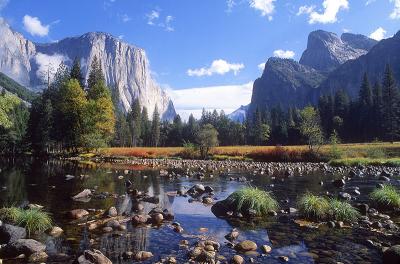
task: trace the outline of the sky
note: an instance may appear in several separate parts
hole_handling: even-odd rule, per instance
[[[191,111],[199,116],[203,107],[207,109],[224,109],[227,114],[250,101],[253,81],[261,76],[264,65],[268,58],[274,56],[299,60],[307,44],[307,36],[311,31],[320,29],[340,34],[347,32],[363,34],[379,40],[394,35],[400,28],[400,0],[211,0],[44,0],[0,0],[0,15],[16,30],[20,32],[27,38],[36,42],[51,42],[93,31],[107,32],[145,50],[150,62],[152,73],[157,82],[170,94],[177,110],[185,119]]]

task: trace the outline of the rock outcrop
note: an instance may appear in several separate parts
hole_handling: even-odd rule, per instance
[[[80,58],[84,77],[88,77],[90,64],[95,56],[100,60],[107,84],[110,88],[115,90],[119,97],[121,108],[125,111],[129,111],[133,100],[138,98],[141,105],[147,107],[150,118],[156,105],[163,119],[172,120],[176,114],[173,104],[168,96],[152,78],[148,60],[144,50],[124,42],[107,33],[97,32],[92,32],[76,37],[67,38],[54,43],[44,44],[34,43],[26,39],[20,33],[14,32],[5,21],[1,19],[0,27],[0,71],[4,73],[23,85],[37,91],[43,89],[43,78],[50,64],[51,68],[57,68],[61,61],[70,66],[75,58]]]

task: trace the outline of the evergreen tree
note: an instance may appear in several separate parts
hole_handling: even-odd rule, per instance
[[[373,106],[372,110],[371,123],[373,124],[372,129],[372,134],[373,138],[380,139],[382,139],[382,108],[383,104],[382,97],[382,88],[379,82],[376,82],[373,89]]]
[[[135,147],[140,145],[141,131],[141,125],[142,121],[141,116],[141,107],[139,101],[139,99],[135,99],[132,103],[131,110],[129,114],[128,115],[128,122],[130,126],[132,139],[132,146],[136,146]]]
[[[357,126],[352,129],[360,131],[359,137],[362,141],[366,141],[371,139],[372,129],[373,123],[371,123],[371,118],[373,103],[373,98],[371,86],[366,72],[363,77],[362,82],[359,93],[358,105],[355,110],[356,113],[352,113],[355,114],[357,119],[358,119]]]
[[[98,59],[95,55],[91,63],[90,71],[87,83],[88,84],[88,88],[90,89],[95,86],[98,82],[103,81],[101,82],[105,83],[105,81],[100,61]]]
[[[399,92],[394,79],[393,74],[391,67],[387,64],[385,71],[382,86],[382,99],[383,103],[382,108],[383,126],[384,132],[384,138],[393,142],[399,135],[400,124],[399,121]]]
[[[85,87],[84,78],[81,71],[81,67],[80,60],[77,58],[79,57],[75,57],[70,73],[70,77],[71,79],[75,79],[79,81],[81,87],[83,88]]]
[[[141,140],[143,145],[145,146],[149,146],[151,143],[151,123],[148,116],[148,112],[146,107],[144,107],[142,108],[141,117]]]
[[[158,108],[156,105],[153,113],[152,124],[151,132],[152,136],[152,146],[157,147],[159,143],[160,139],[160,116],[158,112]]]

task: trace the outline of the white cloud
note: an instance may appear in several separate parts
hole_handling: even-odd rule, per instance
[[[351,30],[346,28],[344,28],[342,29],[344,33],[348,33],[352,31]]]
[[[42,36],[47,36],[49,32],[50,25],[43,25],[39,19],[38,17],[32,17],[28,15],[25,15],[23,18],[24,29],[33,36],[39,36],[44,37]]]
[[[153,26],[157,26],[162,28],[166,31],[170,32],[174,31],[174,27],[172,26],[172,22],[173,22],[175,18],[171,15],[168,15],[163,18],[161,17],[160,10],[152,10],[150,13],[146,14],[147,20],[147,24]]]
[[[390,18],[393,19],[400,19],[400,0],[391,0],[389,1],[394,3],[394,8],[391,14],[390,13]]]
[[[377,0],[367,0],[365,4],[367,6],[371,4]]]
[[[215,74],[222,75],[223,75],[231,71],[236,75],[244,68],[244,64],[240,63],[232,63],[232,64],[224,60],[220,59],[213,61],[210,67],[207,68],[205,67],[197,69],[189,69],[186,73],[190,76],[211,76]]]
[[[250,0],[250,7],[259,11],[261,11],[261,15],[263,16],[267,16],[269,20],[272,20],[272,15],[274,12],[275,8],[274,3],[276,0]]]
[[[9,0],[0,0],[0,11],[7,6],[7,3],[8,5]]]
[[[235,0],[227,0],[226,2],[227,6],[227,10],[225,11],[230,12],[231,12],[234,7],[236,4]]]
[[[276,50],[273,52],[273,56],[275,57],[287,59],[291,59],[294,58],[295,54],[295,52],[290,50],[286,50],[278,49],[280,50]]]
[[[315,7],[313,4],[313,6],[309,6],[305,5],[304,6],[300,6],[298,11],[296,15],[298,16],[301,15],[306,14],[310,14],[314,11]]]
[[[121,16],[121,20],[126,23],[127,21],[128,23],[131,19],[131,17],[126,14],[124,14]]]
[[[378,28],[373,32],[369,35],[369,37],[378,41],[379,41],[385,38],[385,36],[387,32],[386,30],[381,27]]]
[[[231,113],[242,105],[246,105],[250,102],[252,93],[253,81],[245,84],[239,85],[216,86],[208,87],[193,88],[178,90],[173,90],[169,89],[167,92],[172,98],[175,108],[185,121],[191,112],[195,117],[200,118],[202,109],[211,110],[215,109],[220,110],[224,110],[226,114]],[[220,99],[224,97],[224,101]]]
[[[258,69],[262,71],[263,71],[265,67],[265,63],[261,63],[257,65]]]
[[[159,11],[155,10],[153,10],[148,14],[146,14],[147,20],[147,24],[150,25],[155,25],[155,20],[157,20],[160,16],[160,15]]]
[[[37,77],[43,80],[48,78],[47,77],[48,70],[50,74],[50,78],[52,79],[57,69],[61,63],[62,62],[66,62],[70,60],[68,57],[61,54],[56,53],[52,55],[50,55],[44,54],[39,52],[35,57],[35,61],[38,67],[37,71],[36,72]]]
[[[337,15],[340,10],[349,8],[349,4],[348,0],[324,0],[322,4],[323,8],[323,10],[319,12],[315,11],[315,7],[309,6],[303,6],[299,8],[298,15],[304,14],[308,14],[309,16],[309,21],[307,21],[311,24],[320,23],[324,24],[331,23],[335,23],[337,20]]]

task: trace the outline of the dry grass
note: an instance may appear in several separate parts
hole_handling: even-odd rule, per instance
[[[246,159],[250,159],[262,161],[309,161],[326,160],[329,155],[331,148],[330,144],[321,147],[320,152],[318,156],[310,156],[307,146],[285,146],[281,147],[271,146],[225,146],[213,148],[211,154],[217,157],[225,156]],[[400,143],[363,143],[361,144],[342,144],[338,145],[338,149],[343,153],[343,158],[363,158],[370,157],[372,153],[384,153],[387,158],[400,157]],[[148,158],[179,157],[180,153],[184,151],[183,147],[137,147],[133,148],[106,148],[100,150],[100,155],[129,157]]]

